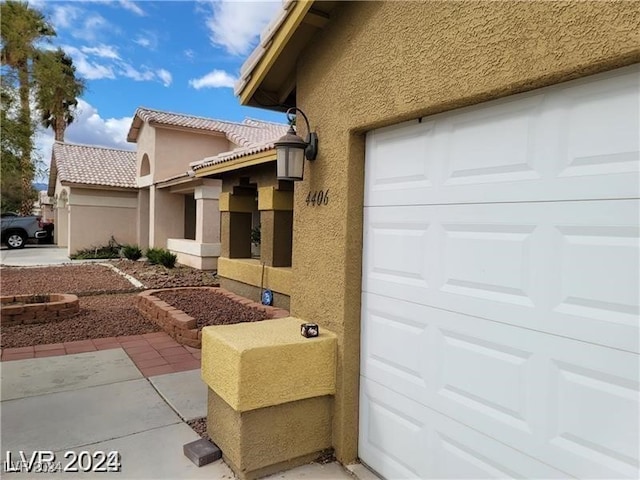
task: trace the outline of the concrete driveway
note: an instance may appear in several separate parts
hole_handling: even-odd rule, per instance
[[[67,255],[67,248],[54,245],[49,245],[27,244],[24,248],[11,250],[4,246],[0,249],[0,265],[5,266],[31,266],[58,265],[66,263],[79,263],[83,261],[71,261]]]

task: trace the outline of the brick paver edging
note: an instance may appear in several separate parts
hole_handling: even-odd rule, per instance
[[[200,368],[201,351],[188,346],[182,346],[164,332],[155,332],[137,335],[112,337],[30,346],[0,349],[1,362],[75,354],[118,348],[122,348],[128,355],[143,375],[147,377],[196,369]]]
[[[201,332],[196,326],[196,320],[187,314],[154,296],[156,292],[176,291],[188,289],[193,290],[208,290],[224,296],[246,307],[264,312],[269,319],[289,317],[289,311],[282,309],[263,305],[219,287],[175,287],[177,288],[157,289],[144,291],[137,296],[134,304],[144,317],[158,324],[172,337],[181,344],[196,348],[201,348]]]
[[[35,301],[37,296],[28,294],[24,295],[4,296],[0,297],[1,304],[0,311],[0,325],[5,326],[10,326],[24,324],[36,324],[62,320],[71,317],[79,312],[79,303],[77,295],[67,294],[49,294],[45,295],[42,302]],[[23,303],[30,301],[34,303]]]

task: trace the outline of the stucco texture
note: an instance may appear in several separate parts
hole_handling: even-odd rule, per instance
[[[336,340],[334,334],[325,330],[316,338],[306,338],[300,335],[300,326],[303,322],[295,318],[289,317],[258,322],[208,327],[202,330],[202,380],[236,411],[243,412],[308,398],[333,394],[335,390],[335,372]]]
[[[368,130],[630,64],[640,60],[640,10],[638,2],[513,2],[437,1],[431,2],[339,2],[326,27],[320,31],[297,59],[297,105],[304,110],[319,137],[319,157],[305,166],[305,180],[295,185],[294,210],[293,267],[291,294],[291,314],[333,330],[338,336],[338,365],[332,442],[339,460],[348,464],[357,457],[363,185],[364,173],[364,133]],[[307,193],[323,189],[329,191],[328,206],[306,206]]]
[[[69,197],[68,216],[67,226],[68,230],[68,250],[70,254],[82,249],[107,245],[112,236],[119,244],[135,243],[137,239],[137,191],[115,191],[96,189],[71,188]]]
[[[210,438],[221,448],[225,460],[240,479],[253,479],[309,462],[318,456],[319,452],[331,446],[331,422],[332,398],[328,396],[311,398],[245,412],[236,411],[211,389],[208,389],[207,427]]]

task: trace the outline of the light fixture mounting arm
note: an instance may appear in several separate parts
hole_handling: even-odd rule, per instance
[[[308,134],[307,135],[306,140],[307,146],[305,150],[305,158],[308,160],[315,160],[317,153],[318,138],[316,133],[311,131],[310,125],[307,117],[305,113],[300,109],[296,107],[289,107],[286,112],[287,119],[290,126],[293,126],[296,119],[298,113],[302,116],[306,124]]]

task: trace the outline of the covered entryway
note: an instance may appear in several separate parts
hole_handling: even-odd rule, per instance
[[[366,140],[359,454],[363,462],[386,478],[582,477],[638,478],[638,430],[639,202],[640,70],[635,66],[370,132]]]

